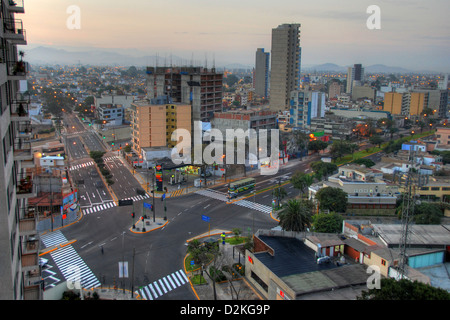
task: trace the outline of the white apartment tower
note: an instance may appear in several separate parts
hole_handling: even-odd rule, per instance
[[[271,58],[270,91],[270,110],[277,111],[289,110],[289,99],[291,91],[295,91],[300,89],[301,56],[300,37],[300,24],[283,24],[272,30]]]
[[[31,119],[28,112],[29,101],[22,98],[19,94],[19,82],[27,78],[27,64],[22,60],[23,56],[18,50],[17,45],[26,45],[26,34],[22,24],[22,20],[16,18],[16,14],[24,14],[23,0],[1,0],[1,14],[0,34],[1,43],[0,54],[0,135],[2,147],[0,151],[0,201],[2,208],[0,212],[0,300],[42,300],[41,279],[41,272],[39,264],[39,238],[37,232],[37,218],[35,213],[28,208],[28,198],[36,196],[36,187],[33,183],[33,175],[26,170],[34,167],[30,138],[31,134]]]

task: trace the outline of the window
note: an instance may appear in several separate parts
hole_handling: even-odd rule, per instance
[[[431,187],[431,190],[434,191],[439,191],[440,189],[440,187]]]

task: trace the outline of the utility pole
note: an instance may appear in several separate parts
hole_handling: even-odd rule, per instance
[[[398,269],[400,280],[406,276],[406,271],[408,260],[408,256],[407,251],[408,243],[410,232],[410,225],[411,219],[414,215],[415,199],[415,191],[416,187],[420,188],[423,183],[422,179],[420,179],[420,174],[418,174],[413,171],[415,160],[415,150],[410,150],[410,156],[409,161],[410,165],[407,173],[405,176],[405,191],[403,195],[402,222],[402,227],[401,238],[399,246],[400,252],[400,259]],[[401,177],[399,181],[401,185]]]

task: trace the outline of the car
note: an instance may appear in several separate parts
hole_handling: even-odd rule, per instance
[[[93,176],[98,176],[98,172],[96,170],[92,170],[91,172],[90,170],[90,175]]]
[[[330,263],[331,261],[330,257],[328,256],[324,256],[317,259],[317,264],[323,264]]]
[[[48,259],[42,258],[40,258],[39,261],[40,268],[41,267],[43,268],[48,267]]]
[[[102,181],[98,181],[96,182],[95,183],[95,187],[100,188],[102,188],[104,185]]]

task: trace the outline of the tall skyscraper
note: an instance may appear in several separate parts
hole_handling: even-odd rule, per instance
[[[256,94],[262,97],[268,98],[269,80],[270,54],[270,53],[264,51],[264,48],[258,48],[256,52],[255,66],[254,77],[254,85]]]
[[[17,1],[1,0],[2,14],[0,18],[2,31],[0,35],[1,40],[0,59],[0,129],[0,136],[2,143],[0,154],[0,199],[2,206],[0,213],[0,300],[31,300],[42,299],[41,278],[41,269],[39,263],[39,236],[37,230],[37,212],[32,211],[28,206],[28,198],[36,196],[36,186],[33,182],[33,174],[27,170],[34,167],[34,159],[31,147],[31,118],[28,111],[29,101],[22,98],[19,92],[20,80],[26,80],[28,67],[21,54],[19,58],[17,45],[27,45],[22,20],[16,18],[15,14],[24,13],[23,1]]]
[[[352,89],[355,84],[359,85],[363,84],[364,80],[364,69],[361,64],[354,64],[354,66],[348,68],[347,79],[347,85],[346,92],[350,94],[352,93]]]
[[[274,111],[286,110],[289,109],[289,99],[291,91],[295,91],[300,89],[301,58],[300,35],[300,24],[283,24],[272,30],[271,66],[270,83],[270,109]]]

